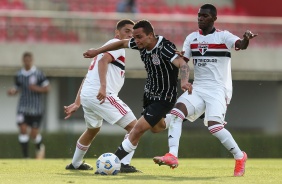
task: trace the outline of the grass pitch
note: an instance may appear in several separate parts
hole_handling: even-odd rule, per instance
[[[143,173],[119,174],[115,176],[110,176],[94,175],[95,168],[93,171],[73,171],[65,170],[65,166],[72,161],[69,159],[52,159],[40,160],[0,159],[0,184],[29,184],[33,183],[40,184],[59,184],[63,183],[86,184],[92,183],[107,184],[111,183],[116,184],[143,184],[152,183],[156,184],[171,183],[175,184],[178,183],[206,183],[210,184],[217,183],[222,183],[235,184],[240,183],[244,184],[249,183],[281,183],[282,177],[282,159],[248,159],[246,167],[246,172],[244,177],[233,177],[234,159],[179,159],[180,164],[179,167],[173,170],[166,166],[159,166],[153,163],[152,159],[133,159],[132,164],[144,172]],[[96,159],[87,159],[86,162],[95,166]]]

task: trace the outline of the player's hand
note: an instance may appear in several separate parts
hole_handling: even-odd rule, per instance
[[[99,103],[102,104],[105,102],[106,98],[106,87],[102,87],[102,85],[99,90],[97,97],[96,95],[97,99],[101,102]]]
[[[187,94],[192,94],[192,92],[193,88],[191,83],[188,82],[186,83],[182,85],[181,84],[181,88],[183,91],[187,91],[189,93]]]
[[[185,51],[181,51],[175,50],[175,53],[179,55],[180,57],[184,57],[184,55]]]
[[[175,53],[179,55],[179,57],[183,58],[181,59],[184,59],[185,63],[186,61],[186,63],[190,60],[184,56],[185,51],[181,51],[175,50]]]
[[[244,35],[243,36],[245,40],[249,40],[259,35],[257,34],[255,34],[248,30],[244,33]]]
[[[99,54],[97,50],[95,49],[90,49],[88,50],[84,53],[83,54],[84,58],[93,58]]]
[[[76,111],[77,111],[77,109],[81,106],[79,105],[78,105],[74,103],[68,106],[64,106],[64,111],[66,115],[64,119],[69,119],[67,118],[71,117],[72,114]]]
[[[12,88],[7,91],[8,95],[12,96],[17,94],[17,90],[14,88]]]

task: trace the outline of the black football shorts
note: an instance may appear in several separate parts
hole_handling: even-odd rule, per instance
[[[143,107],[144,109],[142,113],[142,114],[147,122],[152,126],[150,127],[154,127],[161,119],[166,117],[166,114],[168,114],[174,106],[174,103],[173,103],[166,101],[154,101],[149,100],[148,102],[147,100]]]

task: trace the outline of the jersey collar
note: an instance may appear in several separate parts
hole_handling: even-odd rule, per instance
[[[151,53],[152,50],[154,50],[157,46],[158,48],[158,46],[162,40],[163,38],[163,36],[157,36],[158,40],[158,41],[154,47],[154,48],[149,51],[147,50],[146,49],[146,53]]]
[[[35,65],[34,67],[33,65],[30,70],[27,70],[24,68],[21,69],[21,73],[25,76],[28,76],[32,74],[36,69]]]
[[[216,28],[214,27],[209,34],[213,34],[216,30]],[[200,28],[199,30],[199,34],[202,35],[203,35],[203,32]]]

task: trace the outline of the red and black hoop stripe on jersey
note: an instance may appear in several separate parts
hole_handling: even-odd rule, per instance
[[[226,45],[227,44],[214,44],[201,43],[197,44],[191,44],[190,47],[192,51],[192,56],[204,56],[211,57],[209,56],[220,57],[230,57],[231,59],[231,54],[228,49]],[[199,49],[202,46],[206,46],[206,51],[201,53]]]
[[[110,63],[120,68],[121,70],[125,70],[125,57],[121,56],[119,57],[115,60],[111,53],[107,52],[107,54],[108,54],[112,57],[113,61]]]
[[[118,67],[122,70],[125,70],[125,66],[123,65],[117,61],[114,61],[110,63]]]
[[[199,45],[207,45],[208,47],[208,49],[228,49],[226,45],[227,44],[210,44],[202,43],[204,44],[199,43],[201,44],[191,44],[190,47],[192,49],[198,49],[199,47]]]

